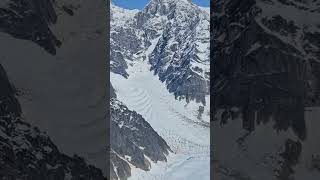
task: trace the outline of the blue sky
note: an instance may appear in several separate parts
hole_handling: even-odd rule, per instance
[[[118,6],[129,9],[141,9],[151,0],[112,0],[113,3]],[[193,3],[197,4],[197,5],[205,7],[209,7],[210,3],[210,0],[193,0]]]

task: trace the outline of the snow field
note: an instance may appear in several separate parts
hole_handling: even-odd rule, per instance
[[[168,162],[164,162],[152,163],[151,171],[147,172],[136,168],[132,168],[132,175],[129,179],[151,179],[160,180],[164,179],[168,180],[189,179],[209,179],[210,169],[210,130],[208,125],[209,119],[209,103],[208,101],[202,119],[197,118],[199,105],[203,105],[194,102],[186,103],[184,99],[180,101],[175,99],[174,95],[169,93],[164,84],[150,71],[150,67],[146,60],[144,61],[137,61],[133,66],[128,68],[129,78],[126,79],[119,75],[111,73],[111,82],[115,89],[119,100],[125,103],[129,109],[134,110],[143,116],[160,136],[168,143],[173,152],[168,155]],[[204,122],[208,126],[203,126]],[[209,97],[205,98],[209,101]]]

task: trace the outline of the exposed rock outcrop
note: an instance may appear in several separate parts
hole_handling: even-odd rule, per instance
[[[111,110],[110,137],[111,152],[110,157],[110,175],[111,179],[126,179],[131,176],[131,166],[147,171],[151,168],[150,160],[154,162],[162,161],[166,161],[166,155],[171,151],[170,148],[164,140],[158,135],[144,118],[140,115],[134,111],[129,110],[123,103],[116,99],[116,96],[111,85],[111,95],[110,106]]]
[[[60,152],[56,145],[51,140],[46,133],[42,132],[37,128],[25,122],[21,116],[21,107],[16,97],[16,92],[14,88],[8,80],[6,73],[2,66],[0,64],[0,103],[0,150],[0,177],[4,180],[15,179],[38,180],[48,180],[52,179],[59,180],[71,179],[96,180],[102,180],[106,179],[103,175],[101,170],[91,165],[88,165],[84,159],[76,155],[72,157],[66,155]]]

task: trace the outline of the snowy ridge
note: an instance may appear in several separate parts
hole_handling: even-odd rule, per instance
[[[179,2],[171,1],[166,6],[159,8],[156,13],[168,18],[168,20],[163,28],[162,34],[154,50],[150,55],[149,60],[151,64],[151,68],[155,73],[159,75],[161,81],[166,82],[168,90],[176,95],[176,97],[184,98],[188,101],[193,99],[205,103],[204,95],[208,93],[209,71],[209,14],[203,11],[202,9],[188,1]],[[154,5],[146,8],[151,9],[158,6]],[[200,89],[200,92],[196,92],[195,89]],[[153,17],[151,11],[149,16]],[[148,24],[147,20],[144,24]]]
[[[111,2],[111,7],[110,7],[112,11],[111,12],[111,28],[115,27],[115,24],[117,24],[117,26],[124,26],[129,25],[127,24],[131,22],[127,22],[131,19],[140,11],[136,9],[131,10],[125,9],[117,6],[112,3]]]
[[[150,157],[145,154],[145,158],[150,162],[151,168],[148,172],[141,168],[137,167],[128,161],[131,169],[131,175],[128,179],[154,179],[158,180],[193,179],[209,179],[210,149],[209,111],[210,103],[208,90],[209,76],[209,15],[208,11],[195,5],[188,0],[181,1],[177,0],[151,0],[144,9],[138,12],[134,12],[115,7],[111,10],[114,18],[111,22],[111,81],[119,101],[123,102],[131,111],[137,111],[165,141],[172,151],[166,157],[167,161],[152,161]],[[124,14],[129,14],[121,21],[127,24],[122,26],[117,24],[117,19],[122,18]],[[118,125],[124,127],[123,122]]]
[[[282,3],[278,1],[272,1],[271,4],[258,1],[257,6],[263,8],[262,14],[257,18],[257,22],[264,28],[264,30],[278,38],[287,44],[291,44],[292,46],[297,48],[303,55],[308,55],[304,48],[306,42],[304,42],[304,33],[311,31],[319,31],[319,25],[320,13],[313,10],[313,7],[316,7],[314,2],[310,4],[305,4],[301,3],[299,8],[298,3],[294,1],[292,5],[287,5]],[[270,28],[266,26],[265,21],[270,21],[277,18],[281,17],[285,19],[289,25],[291,24],[296,30],[291,33],[285,32],[285,29],[281,30],[282,31],[277,32]]]
[[[144,9],[138,12],[115,7],[111,11],[114,15],[111,21],[111,71],[128,78],[127,67],[135,63],[137,59],[148,59],[152,65],[150,69],[159,76],[161,81],[165,82],[169,91],[173,93],[178,98],[185,98],[187,101],[194,100],[205,104],[205,95],[208,95],[209,79],[209,13],[189,1],[165,0],[151,0]],[[157,41],[151,53],[145,53],[156,39]],[[202,90],[198,93],[196,89]],[[123,19],[118,22],[119,18]]]

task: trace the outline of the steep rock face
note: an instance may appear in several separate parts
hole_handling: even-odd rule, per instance
[[[112,13],[111,28],[111,70],[126,77],[128,76],[126,70],[128,66],[138,60],[148,60],[154,73],[158,75],[160,80],[166,83],[168,90],[173,93],[179,98],[205,103],[205,95],[209,95],[209,56],[208,52],[209,46],[209,15],[207,11],[193,4],[189,1],[165,0],[152,0],[142,11],[122,9],[113,5],[111,9]],[[156,47],[150,47],[154,43]]]
[[[141,32],[134,28],[134,23],[133,19],[134,15],[139,11],[135,10],[129,10],[123,9],[112,4],[111,3],[111,8],[110,37],[111,35],[110,42],[110,70],[115,73],[120,74],[125,77],[128,77],[128,73],[125,71],[128,67],[128,63],[130,63],[133,59],[133,54],[135,54],[139,51],[143,49],[142,45],[143,47],[141,36]]]
[[[0,116],[3,117],[4,117],[11,114],[13,116],[19,116],[21,113],[21,108],[15,96],[16,92],[16,91],[9,81],[6,73],[4,69],[0,63],[0,80],[1,84],[0,95],[1,100],[0,103],[0,111],[1,109]]]
[[[21,107],[15,96],[16,92],[12,85],[9,82],[3,67],[0,64],[0,82],[1,86],[0,95],[1,100],[0,109],[0,147],[1,151],[0,156],[0,173],[1,179],[32,179],[37,180],[48,179],[55,179],[59,180],[68,179],[92,179],[103,180],[104,178],[101,171],[93,166],[87,164],[84,159],[76,155],[72,157],[62,154],[48,136],[37,128],[23,121],[21,117]]]
[[[35,128],[15,117],[10,116],[0,118],[1,125],[0,148],[1,148],[0,163],[1,166],[0,175],[3,179],[33,179],[37,180],[48,179],[55,179],[59,180],[68,179],[94,179],[101,180],[105,179],[101,170],[93,166],[86,164],[84,159],[76,155],[71,157],[61,153],[46,134],[40,132],[39,129]]]
[[[75,153],[82,157],[87,161],[102,169],[106,174],[106,145],[107,133],[105,117],[105,99],[107,91],[105,85],[106,72],[104,67],[106,67],[105,34],[107,32],[105,24],[106,12],[102,7],[106,2],[99,0],[6,0],[0,2],[0,38],[2,43],[0,44],[1,54],[0,61],[5,68],[11,81],[19,92],[18,98],[21,105],[22,115],[25,121],[47,133],[60,151],[71,156]]]
[[[212,65],[211,74],[212,79],[211,83],[213,128],[215,132],[221,130],[220,136],[228,134],[237,139],[233,142],[229,138],[228,143],[236,143],[239,147],[239,155],[233,161],[239,160],[241,155],[248,155],[247,161],[242,159],[243,164],[265,164],[260,170],[258,165],[256,170],[246,170],[235,165],[233,168],[238,168],[239,172],[234,172],[238,178],[247,178],[258,177],[262,179],[297,179],[307,175],[300,172],[310,172],[300,164],[307,164],[312,155],[311,150],[314,154],[319,152],[318,146],[311,147],[307,144],[314,139],[315,133],[310,127],[317,124],[312,118],[306,119],[310,115],[305,111],[305,107],[319,106],[319,64],[320,60],[318,43],[320,28],[319,2],[311,0],[302,1],[290,0],[226,0],[213,2],[211,18],[211,29],[212,33],[211,50]],[[222,161],[228,158],[222,155],[216,158]],[[255,148],[263,145],[259,141],[264,142],[264,149]],[[218,143],[213,143],[219,149],[219,145],[224,146]],[[259,170],[266,172],[257,174]],[[214,154],[219,154],[220,149]],[[240,129],[235,130],[235,126]],[[319,177],[318,173],[314,177]]]
[[[130,110],[121,102],[117,100],[113,88],[111,88],[111,94],[110,105],[111,109],[110,138],[111,151],[110,160],[110,175],[111,179],[127,179],[131,174],[131,166],[142,169],[146,171],[150,170],[150,163],[146,156],[153,162],[162,161],[166,161],[166,155],[171,151],[169,147],[165,141],[157,134],[149,124],[149,123],[145,121],[143,117],[135,112]]]
[[[130,68],[144,62],[145,65],[140,68],[150,68],[166,86],[169,91],[174,94],[176,98],[184,99],[187,101],[194,100],[205,104],[205,96],[209,94],[208,86],[209,78],[209,15],[208,11],[193,4],[189,1],[185,0],[151,0],[143,10],[129,10],[121,8],[111,4],[111,49],[110,53],[111,57],[110,67],[111,73],[119,74],[126,78],[134,77],[136,72],[141,72],[145,69]],[[150,169],[150,161],[166,161],[166,156],[170,150],[167,144],[152,128],[141,115],[127,108],[125,104],[117,100],[112,88],[111,92],[113,96],[110,103],[111,109],[111,144],[111,165],[111,177],[116,178],[125,179],[131,175],[130,170],[132,166],[147,171]]]
[[[5,32],[17,38],[32,41],[42,47],[47,51],[52,54],[56,54],[56,48],[61,45],[61,41],[58,40],[51,30],[49,26],[57,22],[57,15],[55,10],[53,6],[54,1],[50,0],[43,0],[45,1],[37,0],[4,0],[0,5],[0,31]]]
[[[211,51],[213,60],[212,65],[213,68],[212,73],[213,78],[212,85],[214,93],[218,94],[215,98],[218,107],[221,104],[238,105],[243,104],[248,97],[246,96],[238,96],[241,91],[248,91],[252,85],[251,91],[257,94],[253,99],[266,97],[261,90],[255,88],[269,89],[268,94],[275,93],[282,97],[303,98],[304,104],[307,105],[318,104],[319,88],[317,75],[319,71],[317,63],[320,59],[317,40],[319,37],[319,21],[320,14],[317,10],[320,4],[315,1],[278,1],[248,0],[246,1],[221,1],[214,6],[212,18],[213,32],[213,38]],[[230,94],[232,88],[234,92]],[[259,84],[259,86],[252,84]]]
[[[214,103],[212,103],[213,108],[239,106],[244,107],[244,109],[258,109],[262,107],[283,106],[290,109],[298,109],[304,106],[311,106],[319,104],[319,81],[318,76],[319,70],[319,44],[316,42],[319,37],[319,22],[315,21],[320,17],[320,13],[316,10],[315,5],[320,6],[313,1],[305,1],[301,2],[293,1],[262,1],[248,0],[246,1],[221,1],[213,10],[212,22],[213,30],[213,38],[211,51],[213,60],[212,65],[212,88]],[[295,18],[291,17],[291,13]]]
[[[184,97],[187,101],[194,100],[205,104],[204,96],[209,94],[209,56],[209,15],[202,9],[189,2],[181,1],[165,1],[155,7],[151,2],[146,8],[149,9],[157,9],[156,13],[149,12],[152,21],[156,21],[157,15],[166,19],[161,30],[162,32],[155,48],[150,55],[149,60],[152,67],[151,70],[154,70],[154,73],[159,75],[160,80],[166,83],[168,90],[176,95],[176,97]]]

